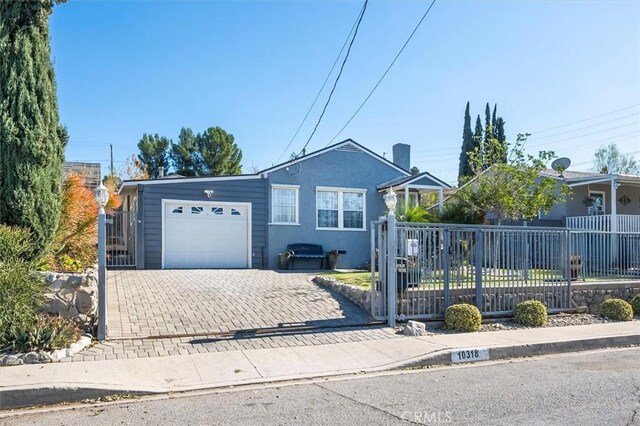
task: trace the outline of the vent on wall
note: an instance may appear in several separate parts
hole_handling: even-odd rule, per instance
[[[352,144],[348,143],[335,149],[338,151],[357,152],[362,152],[362,150],[356,146]]]

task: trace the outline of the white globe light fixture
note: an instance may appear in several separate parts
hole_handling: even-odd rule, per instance
[[[95,190],[95,198],[101,209],[104,209],[109,200],[109,192],[107,188],[101,183],[100,184]]]
[[[395,215],[395,210],[397,203],[397,197],[395,193],[391,187],[390,186],[388,193],[384,195],[384,199],[386,206],[387,207],[389,211],[389,215]]]

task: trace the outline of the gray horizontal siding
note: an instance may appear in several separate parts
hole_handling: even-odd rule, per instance
[[[267,236],[267,222],[266,181],[261,179],[246,180],[211,182],[198,182],[198,181],[145,185],[142,198],[143,222],[144,265],[144,269],[160,269],[162,265],[162,200],[210,201],[252,203],[252,268],[266,268]],[[212,198],[207,198],[204,192],[205,189],[214,191]]]

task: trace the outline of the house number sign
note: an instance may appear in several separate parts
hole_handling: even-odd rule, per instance
[[[451,359],[453,363],[455,363],[481,361],[490,360],[489,349],[485,348],[471,348],[469,349],[463,349],[455,350],[451,352]]]

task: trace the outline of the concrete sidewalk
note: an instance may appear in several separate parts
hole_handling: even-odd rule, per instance
[[[86,389],[114,393],[138,392],[145,393],[172,392],[309,378],[385,370],[418,365],[451,363],[451,352],[461,349],[488,348],[492,360],[517,356],[526,356],[554,352],[569,352],[615,346],[640,345],[640,322],[634,321],[592,325],[455,334],[447,334],[341,343],[311,346],[241,350],[212,353],[203,353],[147,358],[122,359],[75,363],[56,363],[15,366],[0,368],[0,400],[5,408],[11,407],[11,401],[22,401],[30,395],[40,395],[45,389],[50,394],[55,388],[62,395],[64,389]],[[45,398],[42,402],[52,402]]]

